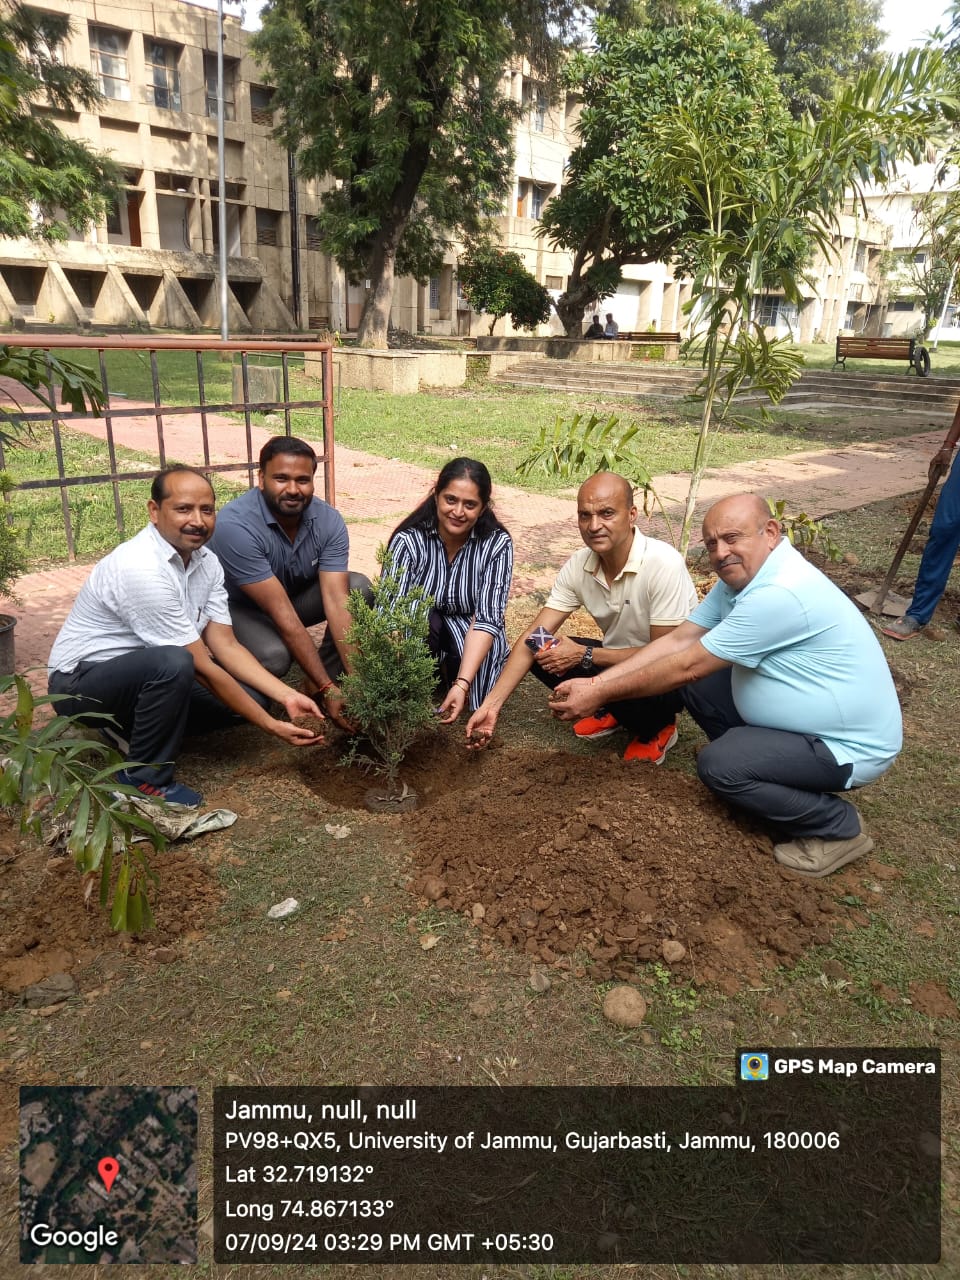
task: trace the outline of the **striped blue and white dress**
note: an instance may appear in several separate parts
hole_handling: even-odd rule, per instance
[[[475,711],[498,677],[509,652],[505,629],[505,611],[511,583],[513,566],[513,542],[507,530],[496,529],[486,537],[478,537],[475,528],[450,562],[437,529],[410,528],[397,533],[389,544],[394,570],[402,593],[413,586],[421,586],[433,599],[433,607],[442,615],[461,657],[466,636],[471,627],[493,635],[493,643],[471,685],[469,706]]]

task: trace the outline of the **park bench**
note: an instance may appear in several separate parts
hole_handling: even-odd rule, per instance
[[[681,340],[680,332],[655,332],[645,331],[641,332],[629,331],[618,334],[619,340],[637,342],[643,344],[679,344]]]
[[[845,371],[847,358],[870,359],[907,360],[908,370],[912,369],[921,377],[926,377],[930,371],[931,364],[928,350],[917,342],[916,338],[889,338],[838,336],[836,340],[836,356],[834,368],[840,365]]]

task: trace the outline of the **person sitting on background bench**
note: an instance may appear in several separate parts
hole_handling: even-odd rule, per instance
[[[241,717],[294,746],[321,741],[312,731],[273,717],[266,709],[273,698],[291,717],[320,715],[314,702],[267,672],[233,634],[221,566],[206,546],[215,525],[215,496],[208,478],[191,468],[176,465],[161,472],[153,481],[148,509],[150,524],[95,565],[55,640],[48,662],[50,694],[64,695],[54,705],[58,714],[84,716],[122,749],[130,765],[115,776],[147,797],[190,808],[201,806],[202,794],[173,780],[175,761],[186,735],[238,724]],[[102,719],[103,713],[114,717],[114,727]]]
[[[584,334],[584,339],[602,339],[604,336],[604,331],[600,321],[599,315],[595,314],[592,319],[592,323],[587,329]]]
[[[606,323],[603,332],[603,336],[608,339],[616,339],[619,335],[619,327],[615,321],[612,313],[606,313]]]

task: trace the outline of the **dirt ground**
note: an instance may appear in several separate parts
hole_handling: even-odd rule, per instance
[[[315,821],[320,824],[333,810],[385,829],[383,845],[399,846],[410,891],[426,906],[461,912],[488,940],[530,956],[532,963],[594,980],[639,981],[638,965],[664,961],[664,942],[680,942],[684,954],[668,964],[678,980],[732,994],[744,987],[763,987],[765,971],[795,965],[805,950],[862,925],[881,897],[869,887],[898,873],[870,858],[822,881],[808,880],[776,865],[769,836],[744,827],[693,778],[679,772],[627,765],[614,750],[587,756],[496,746],[483,753],[467,753],[456,729],[439,729],[413,749],[403,773],[422,798],[416,813],[374,818],[362,810],[370,779],[355,769],[338,768],[338,741],[300,757],[299,779],[290,779],[291,793],[316,795]],[[0,899],[0,1000],[7,1006],[53,974],[72,974],[83,997],[101,994],[105,956],[153,967],[175,958],[175,949],[214,927],[223,896],[216,867],[230,853],[179,845],[150,859],[163,887],[155,896],[157,928],[138,941],[114,933],[97,905],[84,909],[69,859],[53,857],[31,841],[19,841],[8,827],[0,853],[6,867]],[[223,800],[242,807],[246,781],[242,769]],[[270,761],[262,761],[248,771],[281,786]],[[941,992],[919,994],[933,1013]],[[27,993],[35,1005],[44,1001],[33,989]],[[50,1005],[64,997],[53,990]]]

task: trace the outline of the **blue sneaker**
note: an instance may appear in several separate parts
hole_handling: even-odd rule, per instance
[[[162,801],[168,804],[191,809],[200,808],[203,802],[202,794],[180,783],[172,782],[164,786],[156,786],[147,782],[140,782],[130,777],[126,770],[121,770],[115,776],[119,783],[132,787],[148,799]]]

